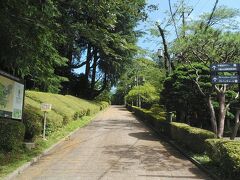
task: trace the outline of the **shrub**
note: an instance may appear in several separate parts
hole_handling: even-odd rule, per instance
[[[25,110],[23,118],[24,124],[26,123],[26,133],[30,132],[28,131],[30,130],[31,132],[31,129],[28,130],[28,127],[36,128],[37,127],[42,129],[36,129],[35,129],[37,132],[29,134],[29,138],[26,139],[30,140],[34,140],[34,137],[41,133],[42,130],[43,118],[43,113],[40,109],[40,102],[35,101],[32,99],[28,97],[25,98],[25,103],[24,112]],[[51,111],[47,113],[47,125],[46,134],[48,134],[58,129],[59,128],[63,127],[64,123],[64,117],[54,111]],[[33,136],[31,137],[30,135],[32,134]],[[27,134],[26,135],[26,137],[28,137]]]
[[[186,124],[182,123],[178,123],[174,122],[170,123],[166,121],[165,114],[164,112],[158,112],[158,114],[155,114],[151,111],[143,109],[136,107],[132,106],[134,107],[128,107],[128,109],[132,109],[136,115],[137,116],[145,122],[149,124],[157,131],[174,140],[180,144],[185,146],[190,150],[197,153],[203,153],[205,150],[205,140],[211,138],[215,138],[215,134],[209,131],[203,129],[192,127]]]
[[[20,147],[22,144],[24,138],[25,130],[24,124],[20,122],[7,119],[0,119],[0,149],[4,151],[9,151],[14,150]]]
[[[42,121],[43,119],[41,115],[40,114],[39,109],[28,104],[24,106],[23,121],[24,124],[26,129],[24,138],[31,141],[35,139],[35,137],[41,134],[43,128],[42,125]]]
[[[216,164],[222,169],[223,177],[223,179],[230,179],[235,180],[239,179],[240,175],[240,142],[238,141],[227,140],[221,139],[209,139],[207,140],[206,141],[206,150],[207,154],[213,161]]]
[[[108,102],[97,102],[84,100],[79,98],[67,95],[67,96],[56,94],[47,93],[30,91],[26,91],[24,115],[23,117],[26,128],[25,138],[29,140],[34,140],[35,137],[42,133],[43,126],[42,128],[43,120],[43,112],[41,112],[40,107],[41,103],[47,102],[52,104],[52,111],[47,113],[47,122],[46,135],[50,134],[51,132],[55,131],[60,128],[67,124],[72,120],[76,120],[86,115],[91,115],[97,113],[100,109],[104,109],[108,106]]]
[[[154,104],[154,106],[153,104],[150,110],[152,112],[155,114],[165,114],[165,111],[163,107],[158,104]]]
[[[68,123],[70,121],[74,119],[74,117],[75,111],[65,103],[65,99],[64,96],[55,94],[39,92],[27,91],[26,94],[26,96],[35,101],[39,103],[39,109],[41,103],[45,103],[46,102],[52,104],[52,111],[56,111],[55,112],[63,117],[63,123],[64,125]],[[75,106],[73,102],[72,105],[73,108]]]
[[[182,123],[171,122],[171,138],[175,140],[179,143],[186,146],[189,149],[194,152],[198,153],[202,153],[205,151],[206,147],[205,141],[206,139],[215,138],[215,134],[214,133],[207,130],[202,129],[194,127],[192,127],[186,124]]]

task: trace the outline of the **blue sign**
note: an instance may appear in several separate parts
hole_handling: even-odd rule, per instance
[[[215,84],[233,84],[240,83],[240,81],[239,76],[238,76],[232,75],[234,76],[212,76],[211,79],[212,83]]]
[[[239,71],[239,64],[235,63],[228,63],[224,64],[213,64],[210,66],[210,70],[212,71],[219,72],[234,72]]]

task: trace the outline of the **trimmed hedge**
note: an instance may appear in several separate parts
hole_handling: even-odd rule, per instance
[[[221,139],[209,139],[205,141],[206,143],[206,149],[207,155],[211,158],[213,162],[221,168],[223,173],[222,175],[224,180],[225,179],[230,179],[235,180],[240,179],[240,141],[236,141]]]
[[[10,151],[16,149],[20,146],[21,146],[24,138],[25,130],[24,124],[18,121],[15,121],[7,119],[0,119],[0,150],[3,151]]]
[[[68,95],[65,96],[63,95],[47,93],[31,91],[26,91],[25,104],[24,110],[23,121],[26,127],[25,139],[32,141],[39,135],[42,133],[43,116],[43,112],[40,111],[40,105],[45,102],[52,104],[52,111],[48,112],[47,117],[47,122],[46,135],[50,134],[50,133],[55,131],[67,124],[71,121],[80,119],[81,117],[94,114],[107,107],[109,103],[105,102],[101,102],[89,101]]]
[[[143,121],[152,126],[153,129],[158,132],[174,140],[178,143],[185,146],[190,150],[193,152],[199,153],[203,153],[205,150],[206,146],[205,141],[206,139],[215,138],[215,134],[209,131],[203,129],[192,127],[186,124],[182,123],[178,123],[174,122],[170,123],[166,120],[165,113],[154,114],[153,112],[136,107],[127,106],[128,109],[134,112],[136,116],[137,116]]]
[[[207,130],[202,129],[194,127],[192,127],[186,124],[182,123],[171,122],[171,138],[181,144],[185,146],[192,151],[198,153],[202,153],[205,151],[206,147],[205,140],[208,139],[214,138],[216,137],[214,133]]]

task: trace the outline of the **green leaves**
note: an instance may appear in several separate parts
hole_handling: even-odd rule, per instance
[[[135,100],[139,97],[138,96],[142,99],[143,102],[147,103],[151,103],[158,102],[159,98],[159,96],[154,86],[153,86],[149,83],[145,83],[145,84],[140,86],[136,86],[132,89],[129,92],[126,97],[126,100],[130,102],[130,101],[134,101]]]

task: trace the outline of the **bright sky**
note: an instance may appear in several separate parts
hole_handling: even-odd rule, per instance
[[[154,26],[154,23],[158,21],[159,22],[163,22],[164,18],[167,16],[165,12],[170,10],[169,9],[168,0],[148,0],[148,4],[154,4],[159,6],[158,10],[149,14],[149,19],[147,20],[152,22],[141,22],[138,28],[142,30],[146,30]],[[185,3],[193,8],[193,11],[189,17],[190,18],[196,18],[200,15],[205,12],[211,12],[215,2],[215,0],[185,0]],[[160,45],[159,44],[161,41],[160,36],[158,40],[158,38],[152,38],[148,35],[145,35],[144,37],[139,40],[138,45],[144,49],[147,49],[153,52],[156,52]],[[218,6],[224,5],[228,7],[233,8],[240,9],[240,0],[219,0]],[[171,0],[172,8],[173,13],[175,11],[174,4],[175,3],[179,1],[177,0]],[[174,29],[170,27],[171,33],[172,34],[167,37],[171,38],[174,38]],[[240,22],[240,17],[239,20]]]

